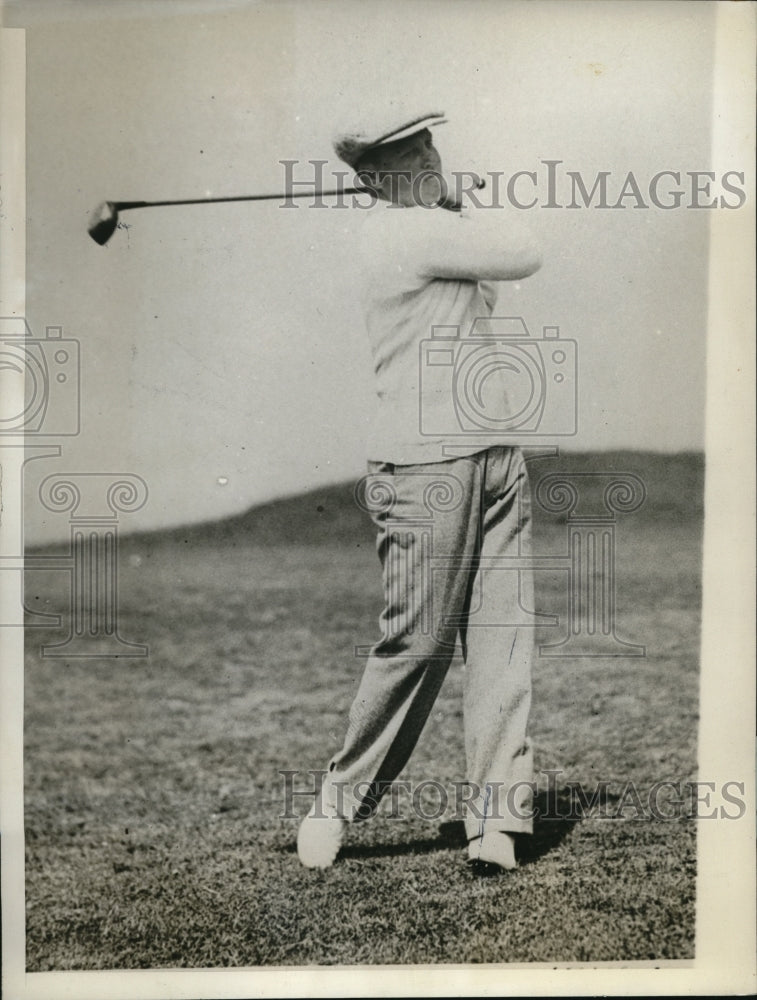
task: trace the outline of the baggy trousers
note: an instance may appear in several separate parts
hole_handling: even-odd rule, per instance
[[[484,829],[531,833],[532,748],[527,734],[531,695],[531,670],[534,646],[532,569],[530,563],[531,499],[525,462],[519,447],[494,447],[469,456],[420,466],[369,463],[369,475],[363,482],[363,503],[378,528],[377,548],[383,571],[385,607],[380,618],[383,636],[370,650],[360,685],[351,709],[344,747],[330,762],[327,780],[338,787],[345,818],[359,819],[371,814],[406,763],[422,731],[451,662],[459,635],[465,665],[463,704],[467,774],[465,826],[469,840]]]

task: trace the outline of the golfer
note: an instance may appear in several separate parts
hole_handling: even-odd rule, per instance
[[[335,862],[349,823],[370,816],[411,755],[439,691],[459,639],[465,664],[463,703],[468,797],[465,818],[469,859],[508,869],[516,867],[514,836],[531,833],[532,752],[528,734],[534,630],[527,616],[533,608],[530,556],[530,494],[524,459],[516,443],[476,425],[468,435],[458,419],[452,366],[422,347],[438,330],[466,337],[475,320],[491,316],[498,281],[525,279],[540,267],[540,256],[530,236],[502,209],[462,209],[445,189],[431,129],[444,121],[440,113],[370,123],[337,136],[333,147],[375,194],[376,202],[365,214],[359,263],[363,281],[362,304],[374,362],[377,393],[365,494],[386,500],[368,506],[376,526],[386,605],[380,619],[383,636],[372,648],[349,717],[344,745],[330,762],[322,788],[298,833],[298,856],[305,866],[322,869]],[[501,416],[507,418],[507,395],[503,388],[500,398]]]

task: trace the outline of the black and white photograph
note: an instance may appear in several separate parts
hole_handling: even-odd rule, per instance
[[[297,996],[674,995],[755,991],[754,482],[754,3],[681,0],[216,0],[4,0],[0,73],[0,637],[3,992],[10,999]]]

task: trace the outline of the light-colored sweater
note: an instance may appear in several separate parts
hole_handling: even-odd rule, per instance
[[[373,357],[377,392],[368,459],[401,465],[435,462],[513,441],[496,430],[497,418],[508,418],[507,389],[495,358],[486,358],[491,341],[483,341],[476,360],[484,380],[460,379],[461,367],[475,347],[468,339],[475,319],[491,317],[497,293],[494,281],[520,279],[538,268],[540,261],[532,241],[509,212],[488,210],[453,212],[438,208],[403,208],[381,203],[366,212],[360,242],[361,298]],[[477,424],[475,416],[479,402],[488,417]],[[485,382],[486,400],[475,398],[476,388]],[[471,419],[461,419],[460,401]]]

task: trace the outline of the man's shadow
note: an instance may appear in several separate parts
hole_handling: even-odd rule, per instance
[[[520,865],[525,866],[532,864],[559,846],[581,818],[582,811],[573,794],[566,788],[537,793],[534,800],[533,834],[516,837],[516,855]],[[442,850],[461,850],[468,846],[464,822],[459,820],[441,822],[435,837],[418,838],[401,843],[381,844],[346,844],[341,851],[339,857],[360,859],[419,854]]]

